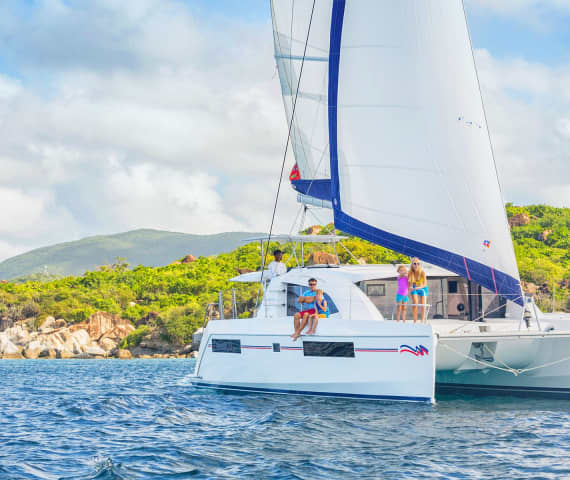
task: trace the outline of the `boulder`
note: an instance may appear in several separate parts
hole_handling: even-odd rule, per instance
[[[255,271],[253,269],[245,268],[236,268],[237,272],[241,275]]]
[[[553,233],[553,231],[552,229],[548,229],[548,230],[543,231],[540,236],[540,239],[545,242],[548,239],[549,235]]]
[[[132,355],[130,351],[125,349],[119,349],[117,352],[117,358],[125,360],[126,359],[131,359],[132,357]]]
[[[87,355],[94,357],[103,357],[107,356],[107,352],[103,349],[100,347],[96,345],[90,345],[92,346],[87,346],[84,351]]]
[[[20,346],[27,345],[31,340],[31,336],[29,331],[25,328],[20,325],[14,325],[3,332],[9,340],[17,345],[22,345]]]
[[[310,265],[337,265],[338,261],[336,256],[327,252],[319,251],[315,251],[310,255],[307,263]]]
[[[28,344],[28,345],[23,351],[24,356],[29,359],[35,359],[39,358],[40,355],[44,349],[44,346],[38,341],[33,341]]]
[[[62,349],[57,351],[57,358],[62,359],[67,359],[75,357],[73,352],[66,349]]]
[[[72,332],[65,342],[64,349],[71,351],[75,354],[79,354],[85,351],[85,348],[91,344],[91,339],[88,332],[84,328],[76,331]]]
[[[538,286],[531,282],[527,282],[523,281],[521,283],[523,290],[526,294],[532,295],[536,295],[536,294],[538,290]]]
[[[56,320],[53,316],[49,316],[43,321],[38,330],[41,332],[50,331],[54,330],[56,327]]]
[[[108,353],[117,348],[117,342],[116,342],[110,338],[104,338],[99,341],[99,346]]]
[[[57,319],[55,323],[55,328],[62,328],[67,326],[67,322],[63,319]]]
[[[104,341],[102,340],[108,339],[113,341],[118,344],[119,342],[133,331],[136,329],[129,323],[124,325],[119,325],[108,331],[103,335],[99,338],[99,342]]]
[[[5,332],[0,333],[0,354],[1,358],[6,359],[23,359],[20,348],[19,348],[13,343],[11,341],[5,333]]]
[[[65,332],[55,332],[49,334],[40,336],[38,339],[46,349],[54,349],[56,350],[64,348],[65,342]]]
[[[0,331],[3,331],[13,326],[14,322],[13,319],[6,317],[0,317]]]
[[[192,263],[196,261],[196,257],[192,256],[194,255],[188,254],[190,255],[186,255],[181,261],[182,264],[187,264]]]
[[[531,222],[529,215],[525,213],[520,213],[522,214],[515,215],[508,220],[510,228],[511,227],[518,227],[527,225]]]
[[[91,315],[87,321],[70,327],[76,330],[82,329],[87,331],[88,335],[93,339],[98,340],[104,335],[119,326],[127,326],[131,327],[129,320],[121,318],[120,316],[111,314],[104,312],[97,312]]]
[[[322,226],[318,225],[314,225],[306,229],[306,234],[309,235],[317,235],[322,232],[323,228]]]
[[[45,349],[40,353],[39,358],[52,359],[56,359],[57,357],[57,350],[53,349]]]

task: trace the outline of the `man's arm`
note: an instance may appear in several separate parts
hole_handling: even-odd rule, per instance
[[[297,303],[303,304],[304,302],[305,304],[305,297],[301,296],[299,298],[298,296]]]

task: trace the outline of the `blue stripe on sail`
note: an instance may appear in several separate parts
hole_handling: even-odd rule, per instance
[[[293,189],[300,193],[322,200],[331,201],[331,179],[315,179],[313,180],[292,180],[291,182]]]
[[[360,221],[343,212],[340,197],[338,165],[337,113],[340,52],[344,14],[346,0],[334,0],[332,12],[329,58],[328,113],[331,176],[331,195],[334,213],[335,227],[340,230],[409,256],[417,256],[430,263],[443,267],[475,282],[491,291],[495,292],[518,304],[523,305],[522,293],[519,281],[511,276],[478,262],[451,252],[384,231]]]

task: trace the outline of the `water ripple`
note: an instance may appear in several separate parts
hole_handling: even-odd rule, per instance
[[[435,406],[289,396],[224,393],[194,389],[186,379],[193,367],[193,360],[81,361],[25,361],[0,361],[0,479],[97,480],[228,478],[330,479],[339,478],[437,478],[470,479],[512,478],[570,479],[570,415],[567,401],[459,396],[443,396]]]

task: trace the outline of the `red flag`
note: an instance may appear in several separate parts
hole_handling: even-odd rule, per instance
[[[291,172],[289,177],[290,181],[296,180],[300,180],[301,178],[299,170],[297,165],[296,163],[291,171]]]

